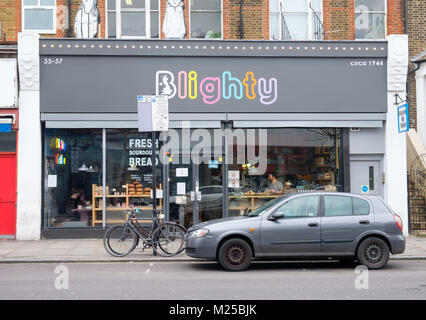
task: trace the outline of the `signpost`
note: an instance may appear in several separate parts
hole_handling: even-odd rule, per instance
[[[156,131],[167,131],[169,126],[169,121],[168,100],[167,96],[157,95],[140,95],[137,97],[138,115],[138,132],[152,132],[152,142],[151,140],[152,152],[151,158],[152,162],[152,187],[153,209],[153,218],[155,218],[157,214],[156,206],[157,196],[157,181],[156,158],[155,152],[156,150]],[[156,255],[156,251],[154,249],[154,255]]]

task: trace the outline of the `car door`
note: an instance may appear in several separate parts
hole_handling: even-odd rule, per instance
[[[371,207],[369,202],[363,198],[344,195],[324,195],[324,215],[321,219],[321,247],[323,253],[339,255],[346,254],[353,254],[356,246],[355,240],[363,233],[374,227],[374,217],[371,211]]]
[[[320,219],[319,215],[320,209],[320,195],[304,195],[291,198],[276,208],[274,212],[284,213],[283,217],[279,219],[272,219],[273,212],[268,213],[268,217],[264,217],[261,226],[261,239],[262,249],[265,256],[282,256],[313,255],[320,254],[321,249],[320,240]]]

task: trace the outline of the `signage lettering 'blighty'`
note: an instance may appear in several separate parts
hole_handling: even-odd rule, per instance
[[[176,78],[174,73],[168,70],[156,71],[156,95],[166,95],[170,99],[176,97],[181,100],[190,99],[194,100],[200,99],[206,104],[211,105],[217,103],[222,99],[228,100],[231,99],[241,100],[245,97],[250,100],[258,99],[263,105],[272,105],[277,99],[277,88],[278,86],[277,79],[272,77],[268,80],[264,78],[256,78],[252,71],[246,72],[244,79],[240,80],[239,78],[233,77],[230,71],[224,71],[221,76],[210,76],[202,78],[198,76],[197,71],[186,71],[182,70],[178,72]]]

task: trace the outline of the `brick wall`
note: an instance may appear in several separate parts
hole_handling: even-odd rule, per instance
[[[328,40],[353,40],[355,35],[354,30],[354,0],[324,0],[323,3],[323,20],[324,28],[326,32],[325,37]]]
[[[426,50],[426,0],[407,0],[407,31],[409,43],[409,54],[410,62],[412,58]],[[410,116],[410,128],[417,128],[417,110],[415,73],[413,71],[408,78],[408,87],[409,93],[408,97]],[[411,70],[415,69],[415,65],[409,63],[409,69]]]
[[[21,31],[21,8],[20,1],[16,0],[0,0],[0,21],[2,25],[2,33],[0,37],[0,43],[4,41],[9,42],[17,42],[17,33]]]

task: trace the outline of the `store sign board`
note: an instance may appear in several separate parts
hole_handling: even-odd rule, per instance
[[[222,112],[264,113],[301,112],[375,113],[387,111],[386,84],[386,58],[320,57],[276,57],[178,56],[112,56],[69,55],[61,57],[61,63],[56,65],[42,63],[40,67],[41,79],[41,112],[62,113],[137,113],[135,98],[143,92],[168,96],[170,113],[211,113]],[[368,103],[359,104],[360,97]]]
[[[409,115],[408,104],[403,104],[405,105],[400,106],[397,108],[398,118],[398,132],[400,133],[409,131]]]

